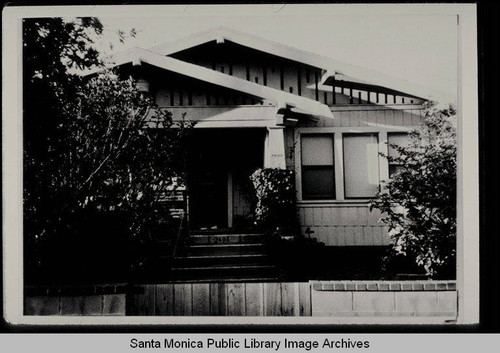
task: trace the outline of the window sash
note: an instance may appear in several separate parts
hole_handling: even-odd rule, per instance
[[[301,150],[302,154],[301,159],[302,165],[307,166],[316,166],[321,165],[328,166],[332,166],[334,162],[333,145],[333,135],[329,134],[322,134],[320,135],[316,134],[314,135],[303,135],[301,140],[302,146]]]
[[[344,193],[346,199],[373,198],[379,189],[379,165],[378,142],[378,133],[344,133],[343,138],[344,182]]]
[[[335,175],[333,166],[302,166],[302,198],[305,200],[316,200],[335,199]]]
[[[398,151],[390,145],[397,145],[403,147],[407,147],[410,141],[408,133],[394,132],[396,133],[387,133],[388,157],[398,157],[399,155]],[[394,174],[403,168],[401,164],[399,163],[388,161],[389,169],[389,179]]]
[[[322,134],[305,134],[301,135],[301,183],[302,199],[307,200],[317,200],[336,199],[335,180],[334,155],[334,135],[331,133],[324,133]]]

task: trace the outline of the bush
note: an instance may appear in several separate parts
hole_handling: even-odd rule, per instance
[[[436,278],[453,278],[455,274],[456,248],[456,126],[454,109],[439,110],[430,104],[425,111],[425,125],[420,129],[409,133],[410,141],[409,147],[393,146],[400,156],[385,156],[391,162],[399,164],[403,167],[387,181],[384,187],[377,195],[371,206],[380,209],[385,216],[382,221],[388,225],[393,242],[393,253],[407,256],[414,259],[418,266],[424,268],[427,274]]]
[[[255,171],[250,177],[253,183],[256,192],[257,202],[255,213],[255,221],[257,225],[263,227],[268,233],[284,236],[295,236],[298,232],[298,221],[296,207],[296,195],[294,181],[294,172],[290,170],[275,169],[269,168],[262,168]]]

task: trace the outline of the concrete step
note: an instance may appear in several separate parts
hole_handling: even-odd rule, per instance
[[[241,269],[246,270],[273,270],[277,267],[273,265],[264,264],[246,263],[242,263],[240,264],[218,264],[202,266],[190,266],[178,267],[174,266],[171,270],[180,271],[195,271],[199,270],[208,271],[214,271],[237,270]]]
[[[219,255],[240,255],[261,254],[265,254],[267,250],[264,243],[238,244],[202,244],[190,245],[186,247],[185,251],[187,255],[201,256],[206,255],[214,256]]]
[[[171,240],[159,240],[155,242],[154,252],[158,255],[168,255],[172,254],[174,246],[175,246],[175,242]]]
[[[172,270],[171,275],[174,280],[199,280],[222,281],[237,279],[249,279],[265,278],[269,279],[274,278],[278,278],[279,274],[279,270],[276,266],[259,264],[246,264],[232,265],[219,264],[211,266],[197,266],[175,267]]]
[[[227,276],[232,273],[235,278],[241,275],[248,275],[259,276],[264,274],[268,275],[277,272],[277,267],[272,265],[241,264],[243,265],[224,265],[210,266],[194,267],[190,266],[186,267],[176,267],[172,268],[172,273],[177,274],[185,278],[189,278],[194,277],[198,278]]]
[[[196,244],[200,245],[207,244],[239,244],[260,243],[264,241],[264,235],[256,233],[257,234],[200,234],[190,235],[188,239],[189,244]]]
[[[197,266],[200,267],[206,266],[225,265],[254,264],[269,264],[271,260],[270,256],[266,254],[238,254],[236,255],[202,255],[180,256],[176,257],[173,261],[175,267]]]

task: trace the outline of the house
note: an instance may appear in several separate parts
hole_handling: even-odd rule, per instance
[[[218,229],[234,229],[251,222],[252,209],[245,192],[250,174],[259,167],[295,170],[298,211],[302,233],[309,229],[311,235],[328,246],[382,246],[390,243],[387,228],[379,222],[380,213],[369,210],[369,201],[376,193],[382,180],[386,180],[399,166],[390,164],[380,153],[393,153],[387,143],[405,144],[406,132],[423,124],[423,103],[433,98],[428,91],[404,81],[226,28],[218,28],[213,30],[149,49],[135,48],[115,56],[114,64],[137,79],[142,88],[154,97],[157,104],[171,112],[179,120],[184,112],[187,118],[195,121],[196,145],[192,154],[189,188],[189,221],[191,230]]]

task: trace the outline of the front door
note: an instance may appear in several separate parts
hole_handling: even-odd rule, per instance
[[[191,228],[195,230],[212,229],[218,229],[227,227],[227,173],[213,168],[203,168],[197,171],[196,175],[193,177],[190,189],[190,212]]]
[[[194,230],[221,228],[225,228],[228,226],[227,221],[228,208],[227,193],[227,168],[223,160],[223,152],[221,140],[210,134],[198,134],[196,138],[191,150],[189,160],[188,185],[190,200],[189,214],[190,222],[190,228]]]

